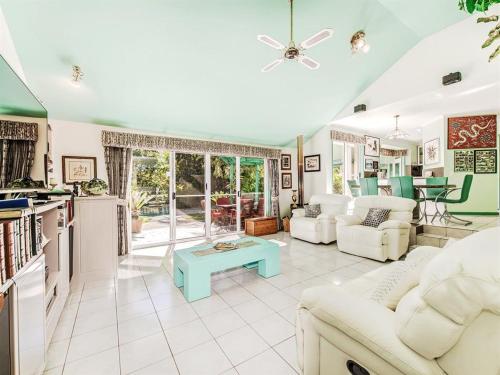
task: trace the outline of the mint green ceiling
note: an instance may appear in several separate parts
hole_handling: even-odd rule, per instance
[[[22,116],[42,118],[47,118],[47,112],[43,106],[39,103],[35,97],[29,90],[23,82],[15,73],[1,55],[0,58],[0,114],[7,115]]]
[[[296,41],[300,41],[327,26],[336,29],[333,38],[309,50],[307,54],[322,63],[319,70],[311,71],[291,61],[264,75],[259,69],[277,57],[279,52],[257,42],[256,35],[264,32],[286,44],[288,37],[288,0],[121,0],[0,0],[25,73],[34,91],[44,102],[51,118],[115,125],[179,135],[202,137],[270,145],[285,145],[298,134],[310,135],[320,128],[423,37],[465,17],[456,8],[456,0],[428,0],[420,1],[398,0],[295,0],[295,14]],[[366,55],[351,55],[348,42],[352,34],[363,28],[373,49]],[[75,88],[69,82],[72,64],[80,65],[85,74],[81,88]]]

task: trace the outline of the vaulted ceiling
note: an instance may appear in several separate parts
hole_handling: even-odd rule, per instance
[[[260,72],[261,67],[276,58],[279,52],[259,43],[256,34],[266,33],[284,43],[288,41],[288,0],[106,0],[0,0],[27,79],[33,91],[41,98],[51,118],[120,126],[172,134],[271,145],[285,145],[298,134],[310,135],[323,126],[422,38],[462,19],[464,15],[457,10],[456,0],[350,0],[295,0],[295,33],[298,42],[326,26],[336,29],[333,38],[311,49],[308,54],[322,64],[319,70],[311,71],[291,61],[266,74]],[[363,28],[372,47],[368,55],[352,55],[349,48],[351,34]],[[75,64],[80,65],[85,74],[80,88],[70,85],[71,68]]]

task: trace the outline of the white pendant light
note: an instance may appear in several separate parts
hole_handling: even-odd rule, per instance
[[[398,120],[400,116],[399,115],[395,115],[395,130],[388,134],[387,138],[392,140],[395,139],[405,139],[409,137],[409,134],[400,129],[399,128]]]
[[[73,72],[72,73],[71,83],[76,87],[80,87],[80,83],[84,74],[80,67],[81,66],[75,65],[72,68]]]

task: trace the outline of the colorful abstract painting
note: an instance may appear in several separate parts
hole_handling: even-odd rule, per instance
[[[486,115],[484,116],[473,116],[449,118],[448,121],[448,149],[463,149],[486,148],[495,148],[496,146],[497,122],[496,115]]]

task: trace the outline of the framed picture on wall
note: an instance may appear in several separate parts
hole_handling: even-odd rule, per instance
[[[454,172],[473,172],[474,168],[474,150],[454,150]]]
[[[321,158],[319,154],[314,155],[304,156],[304,172],[319,172],[321,169],[321,164],[320,162]]]
[[[490,149],[488,150],[474,150],[474,174],[497,174],[497,149]]]
[[[369,156],[378,157],[380,156],[380,138],[365,135],[365,145],[364,150],[365,156]]]
[[[281,169],[284,170],[291,170],[291,154],[281,154]]]
[[[425,142],[424,147],[424,165],[430,165],[435,164],[440,162],[440,142],[439,138],[435,138],[435,139]]]
[[[292,189],[292,173],[282,173],[281,178],[281,185],[282,189]]]
[[[471,116],[448,118],[448,149],[464,149],[487,148],[496,148],[497,128],[497,115],[485,115],[483,116]]]
[[[373,160],[373,170],[378,170],[379,168],[379,162],[377,160]]]
[[[79,183],[85,181],[89,181],[92,179],[97,177],[97,162],[96,157],[70,156],[62,156],[63,182],[64,184],[68,184]]]
[[[365,158],[365,167],[364,169],[368,171],[373,171],[374,169],[374,160],[369,158]],[[378,165],[378,162],[377,163]]]

